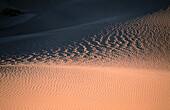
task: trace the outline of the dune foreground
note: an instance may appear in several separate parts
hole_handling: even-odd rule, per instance
[[[34,110],[40,109],[38,110],[85,110],[89,109],[100,110],[169,110],[169,95],[170,79],[169,72],[162,71],[134,69],[116,68],[99,67],[65,66],[27,66],[23,66],[2,66],[0,70],[1,74],[0,85],[1,89],[0,94],[0,101],[1,99],[0,108],[2,110],[25,110],[29,109]]]
[[[48,22],[43,20],[49,20],[42,16],[48,16],[49,13],[58,13],[55,8],[41,14],[37,9],[31,11],[36,12],[28,19],[22,16],[18,16],[18,18],[23,20],[23,22],[13,22],[16,20],[10,17],[10,22],[15,23],[11,25],[5,25],[9,22],[0,23],[5,26],[0,32],[1,36],[0,41],[0,110],[170,110],[170,71],[169,66],[170,62],[169,49],[170,44],[169,40],[170,32],[169,28],[170,22],[170,7],[156,12],[134,18],[138,14],[137,11],[133,13],[120,14],[113,16],[109,15],[105,18],[99,16],[100,19],[88,20],[83,22],[71,23],[68,27],[60,28],[61,27],[56,28],[57,23],[52,22],[56,18],[51,17]],[[69,3],[67,4],[73,8],[67,8],[67,10],[76,8]],[[80,16],[77,18],[87,19]],[[97,12],[91,12],[92,15]],[[132,20],[130,16],[134,16]],[[79,1],[75,0],[76,4]]]

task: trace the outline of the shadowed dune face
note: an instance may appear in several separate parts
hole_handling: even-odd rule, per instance
[[[16,35],[26,34],[49,30],[52,29],[61,28],[76,25],[86,23],[107,18],[113,16],[124,14],[131,12],[138,13],[136,16],[142,15],[151,12],[160,10],[161,8],[165,8],[168,4],[168,0],[115,0],[63,0],[14,0],[7,0],[9,5],[16,7],[30,10],[30,12],[34,13],[38,16],[36,16],[27,22],[7,29],[4,29],[0,30],[0,37],[2,37]]]
[[[105,7],[106,9],[105,5],[109,6],[109,7],[113,6],[111,7],[116,7],[116,8],[124,6],[124,7],[128,7],[133,6],[132,8],[136,8],[138,6],[148,6],[146,5],[151,6],[157,6],[166,5],[168,2],[168,0],[2,0],[5,1],[9,4],[16,6],[18,6],[24,8],[31,8],[29,9],[34,8],[36,9],[41,8],[37,6],[45,6],[49,8],[50,8],[50,6],[56,7],[59,6],[63,6],[63,7],[68,5],[69,7],[69,5],[76,6],[87,5],[85,6],[91,5],[95,6],[99,5],[102,7],[100,8]],[[46,8],[41,7],[42,9],[42,10]],[[149,7],[145,7],[147,8]]]
[[[78,29],[77,28],[68,30],[64,30],[60,32],[55,31],[48,34],[38,34],[39,37],[33,38],[28,39],[6,44],[1,44],[0,49],[1,49],[0,53],[1,57],[0,64],[6,64],[29,63],[47,63],[49,62],[58,64],[63,63],[67,63],[74,62],[75,64],[80,62],[83,63],[96,63],[97,65],[101,62],[105,63],[108,65],[123,65],[129,66],[133,65],[138,66],[158,68],[163,68],[168,69],[169,61],[169,55],[168,51],[169,47],[169,31],[168,29],[170,13],[170,7],[168,9],[149,15],[122,23],[114,25],[109,25],[103,30],[99,33],[89,36],[85,36],[81,33],[87,28],[81,28],[85,26],[83,26]],[[40,36],[46,36],[41,38]],[[90,28],[90,26],[86,29]]]

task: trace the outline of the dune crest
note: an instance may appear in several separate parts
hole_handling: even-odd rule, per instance
[[[39,63],[70,64],[92,64],[97,63],[95,65],[101,64],[102,65],[110,65],[137,66],[141,67],[146,66],[147,68],[151,67],[152,68],[168,68],[169,64],[169,56],[168,52],[169,46],[169,32],[168,28],[169,24],[170,10],[168,7],[166,10],[153,13],[152,15],[147,15],[143,17],[132,20],[125,22],[112,25],[109,25],[103,30],[99,33],[89,36],[82,36],[71,34],[74,31],[70,30],[64,31],[62,32],[67,32],[66,36],[72,36],[73,40],[67,37],[60,38],[54,35],[58,32],[52,32],[49,37],[42,37],[41,39],[35,38],[23,40],[19,44],[4,46],[0,46],[1,52],[0,64],[6,65],[7,64],[20,64],[36,63],[41,64]],[[64,39],[67,44],[62,43]],[[67,38],[71,40],[69,41],[66,40]],[[15,50],[14,52],[10,50]],[[8,47],[5,49],[3,48]]]

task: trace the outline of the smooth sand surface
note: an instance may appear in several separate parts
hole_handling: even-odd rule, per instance
[[[35,16],[34,14],[23,14],[23,15],[12,17],[4,17],[0,16],[1,20],[0,25],[0,29],[2,29],[12,27],[23,23],[26,22]]]
[[[169,103],[170,98],[169,96],[170,82],[170,78],[169,74],[170,72],[154,70],[149,70],[118,68],[114,68],[86,66],[49,66],[45,65],[43,66],[29,65],[25,66],[19,65],[21,66],[1,66],[0,71],[1,75],[0,82],[1,91],[0,92],[0,109],[3,110],[68,110],[131,110],[170,110]]]

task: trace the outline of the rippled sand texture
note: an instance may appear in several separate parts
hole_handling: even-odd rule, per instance
[[[130,65],[146,66],[156,68],[168,68],[169,62],[169,39],[170,33],[169,29],[170,21],[169,23],[170,13],[170,7],[168,9],[154,13],[151,15],[149,15],[125,22],[112,25],[109,25],[103,30],[99,33],[89,37],[77,36],[77,38],[83,38],[80,40],[74,40],[69,42],[69,44],[61,44],[56,36],[51,36],[44,38],[38,39],[34,39],[30,41],[23,41],[18,43],[14,46],[10,46],[5,49],[4,50],[4,46],[0,47],[2,51],[1,52],[2,54],[0,58],[0,64],[7,64],[30,63],[32,62],[37,63],[46,63],[50,62],[59,64],[62,63],[92,63],[96,62],[96,64],[102,64],[106,62],[107,65],[111,64],[112,65],[120,64],[125,66]],[[47,49],[41,49],[45,47]]]
[[[53,66],[37,66],[2,66],[0,69],[1,76],[0,81],[0,110],[25,110],[29,109],[34,110],[40,109],[39,110],[85,110],[90,109],[99,110],[169,110],[169,95],[170,79],[169,72],[158,71],[150,70],[131,69],[115,68],[97,67],[93,67]]]
[[[127,21],[115,24],[109,24],[99,33],[87,36],[82,33],[81,29],[88,29],[82,32],[89,31],[91,25],[80,25],[77,27],[60,30],[56,30],[33,34],[25,35],[25,37],[32,36],[31,38],[16,40],[14,35],[13,38],[17,41],[13,41],[6,43],[0,43],[0,110],[80,110],[170,110],[170,98],[169,94],[170,88],[170,73],[169,66],[170,62],[169,51],[170,41],[169,43],[170,32],[169,28],[170,8],[151,14]],[[82,28],[78,31],[76,29],[78,28]]]

